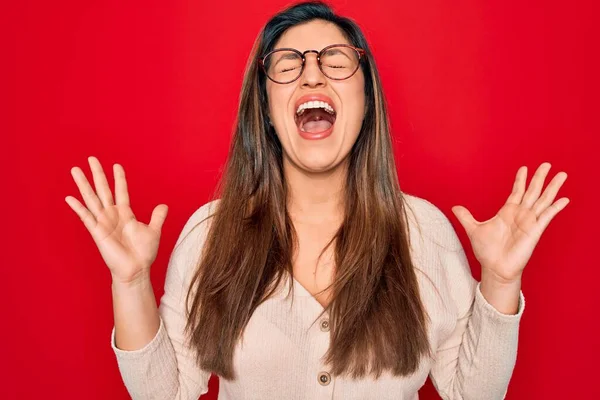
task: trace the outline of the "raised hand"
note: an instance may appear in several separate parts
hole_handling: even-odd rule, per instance
[[[77,167],[71,168],[71,173],[87,206],[82,205],[77,199],[69,195],[64,199],[80,218],[91,235],[112,275],[114,281],[121,283],[129,284],[148,277],[150,268],[156,257],[158,250],[162,226],[167,216],[168,208],[164,203],[156,206],[152,213],[150,223],[147,225],[137,220],[130,206],[130,202],[124,170],[120,164],[113,164],[113,169],[115,181],[115,202],[101,164],[96,157],[89,157],[88,161],[92,172],[96,193],[92,188],[81,169]]]
[[[454,206],[452,210],[465,230],[471,242],[474,254],[482,268],[482,275],[486,273],[494,277],[499,283],[509,283],[519,281],[523,271],[530,257],[542,234],[553,218],[571,201],[565,197],[553,202],[560,188],[567,179],[567,175],[564,171],[556,174],[542,195],[542,189],[547,175],[551,167],[550,163],[543,163],[537,170],[526,192],[527,167],[523,166],[518,170],[512,192],[504,205],[493,218],[483,222],[476,221],[470,212],[464,206]]]

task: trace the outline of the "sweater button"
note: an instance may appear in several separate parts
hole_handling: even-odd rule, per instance
[[[321,321],[320,326],[320,330],[324,332],[326,332],[330,330],[329,320],[325,319]]]
[[[321,385],[324,386],[328,386],[331,381],[331,377],[329,373],[325,372],[320,372],[318,376],[318,380]]]

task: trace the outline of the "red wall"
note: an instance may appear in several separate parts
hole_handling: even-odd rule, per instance
[[[2,7],[3,67],[4,116],[1,203],[4,236],[1,267],[4,304],[0,357],[5,371],[0,376],[0,399],[127,399],[109,342],[113,322],[109,274],[87,231],[63,199],[68,195],[80,197],[69,170],[77,164],[91,177],[86,157],[96,155],[104,165],[112,185],[112,163],[121,162],[128,175],[132,205],[139,219],[147,222],[154,205],[164,202],[170,206],[159,255],[152,272],[157,296],[161,295],[168,256],[187,217],[209,198],[226,157],[245,62],[258,30],[286,1],[241,2],[236,5],[220,2],[16,1]],[[572,201],[548,227],[526,270],[523,286],[528,306],[522,320],[518,360],[507,399],[588,399],[600,394],[597,380],[598,336],[598,257],[592,254],[598,232],[598,38],[592,2],[508,1],[463,0],[450,2],[428,1],[384,2],[338,1],[339,11],[356,19],[364,29],[375,54],[389,103],[402,188],[433,202],[451,218],[469,254],[474,275],[479,279],[479,266],[473,258],[466,235],[450,211],[452,205],[463,204],[481,221],[493,216],[509,194],[517,167],[527,165],[532,172],[544,160],[553,163],[552,176],[562,169],[570,175],[561,193]],[[421,399],[437,399],[430,383],[421,391]],[[209,399],[216,399],[217,381],[213,380]]]

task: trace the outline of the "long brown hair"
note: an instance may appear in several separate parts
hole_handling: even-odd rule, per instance
[[[225,172],[213,197],[219,198],[215,213],[209,216],[210,226],[186,300],[189,307],[186,332],[196,353],[198,366],[227,379],[236,379],[233,364],[234,349],[255,309],[273,294],[283,280],[292,276],[292,256],[297,245],[296,234],[287,209],[288,194],[283,173],[281,144],[266,117],[268,109],[265,77],[257,62],[258,57],[270,51],[285,30],[295,25],[317,19],[331,22],[341,29],[350,44],[365,49],[367,55],[361,64],[365,79],[366,114],[358,137],[348,156],[348,170],[345,188],[343,220],[335,236],[322,251],[335,242],[335,268],[331,301],[325,309],[330,315],[330,347],[324,359],[333,375],[347,374],[357,379],[373,373],[377,378],[385,369],[400,377],[417,371],[421,357],[431,355],[427,334],[428,318],[421,300],[414,266],[411,260],[406,205],[399,187],[385,102],[378,73],[366,40],[357,24],[350,19],[336,15],[328,5],[320,2],[296,3],[269,20],[256,39],[246,66],[236,122]],[[289,278],[289,290],[293,292],[293,281]]]

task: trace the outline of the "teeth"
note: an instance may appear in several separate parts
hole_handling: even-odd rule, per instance
[[[301,104],[298,108],[296,112],[297,115],[301,115],[304,111],[304,110],[314,108],[322,108],[324,109],[331,114],[335,114],[335,110],[327,103],[322,101],[308,101],[308,102]]]

